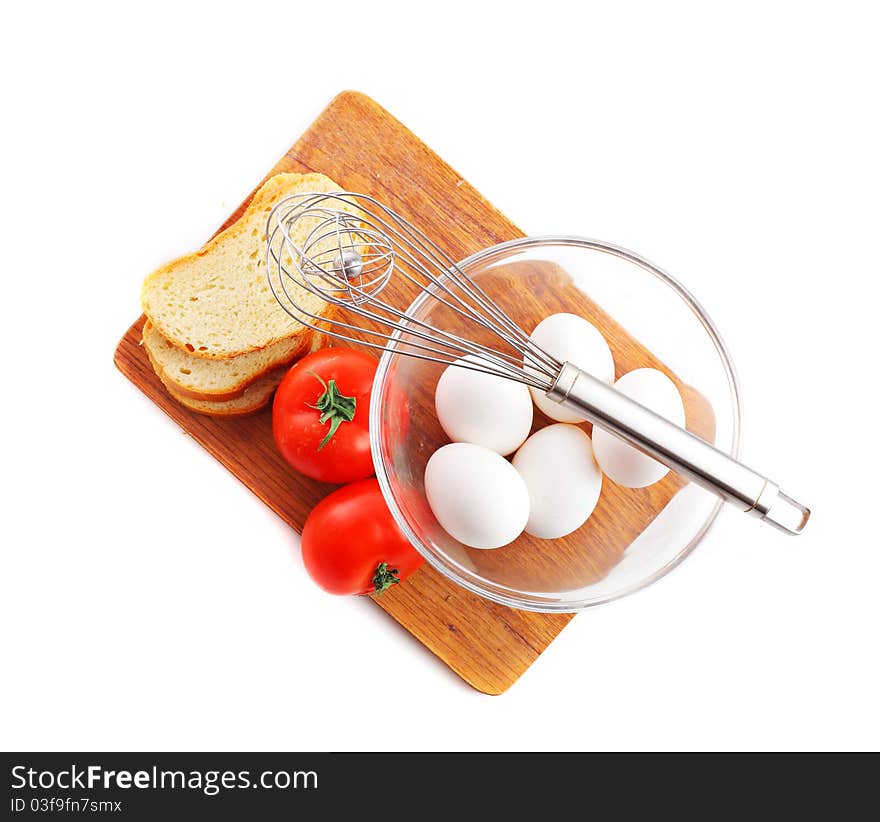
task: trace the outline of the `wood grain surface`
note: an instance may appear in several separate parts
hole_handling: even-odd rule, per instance
[[[489,246],[524,234],[416,137],[371,99],[354,91],[339,94],[268,174],[291,171],[326,173],[346,189],[375,196],[417,225],[456,260]],[[375,602],[470,685],[487,694],[501,694],[526,670],[572,618],[572,614],[544,614],[510,609],[473,595],[426,565],[403,584],[391,589]],[[119,344],[115,356],[116,367],[292,527],[300,531],[310,508],[333,488],[296,474],[280,457],[272,441],[270,409],[245,417],[224,419],[198,415],[171,399],[152,369],[140,343],[143,316],[132,325]],[[660,484],[634,491],[606,482],[598,507],[586,525],[570,537],[553,543],[552,562],[546,562],[548,586],[561,569],[586,583],[604,576],[619,559],[624,549],[652,520],[683,483],[671,472]],[[578,311],[602,330],[613,350],[618,375],[638,367],[659,367],[676,382],[684,398],[689,429],[711,440],[715,422],[708,404],[568,281],[564,271],[523,272],[522,323],[537,311],[543,316],[556,310]],[[507,574],[512,581],[535,566],[529,540],[515,550],[469,552],[484,571]],[[434,407],[430,390],[411,396],[410,403],[422,410]],[[236,220],[251,198],[233,212],[218,232]],[[392,301],[412,296],[391,291],[383,296]],[[536,429],[548,422],[537,413]],[[433,414],[423,413],[426,424]]]

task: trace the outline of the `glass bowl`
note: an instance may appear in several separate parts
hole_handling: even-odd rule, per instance
[[[664,576],[693,550],[721,509],[720,499],[672,472],[648,488],[627,489],[604,477],[600,500],[591,518],[570,536],[547,541],[524,534],[508,546],[493,550],[470,549],[444,532],[433,516],[424,493],[424,469],[432,453],[450,441],[437,421],[433,401],[434,390],[444,365],[386,352],[381,358],[374,383],[370,413],[371,438],[377,478],[396,522],[415,548],[439,573],[478,595],[510,607],[542,612],[573,612],[629,594]],[[470,256],[459,264],[527,334],[550,313],[567,312],[583,316],[603,332],[614,355],[616,378],[638,367],[660,368],[676,382],[686,408],[687,428],[734,457],[738,457],[741,411],[735,372],[723,342],[703,309],[675,279],[636,254],[602,242],[567,236],[531,237],[504,243]],[[474,325],[425,292],[411,304],[407,314],[454,333],[488,342]],[[552,423],[535,408],[533,431]],[[404,344],[410,336],[404,332],[395,335]]]

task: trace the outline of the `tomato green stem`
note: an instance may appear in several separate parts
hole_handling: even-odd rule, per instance
[[[320,424],[330,423],[329,431],[317,447],[318,452],[327,444],[337,431],[342,422],[352,421],[355,415],[357,402],[356,397],[342,395],[334,379],[327,382],[315,372],[309,371],[308,373],[315,377],[324,388],[324,392],[319,396],[315,404],[306,404],[312,408],[321,411]]]
[[[382,593],[393,585],[400,583],[399,572],[397,568],[389,568],[387,562],[381,562],[377,567],[374,575],[371,580],[374,586],[374,593],[380,597]]]

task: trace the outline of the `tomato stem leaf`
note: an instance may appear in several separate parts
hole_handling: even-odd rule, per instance
[[[312,371],[308,371],[323,385],[324,391],[318,398],[314,405],[307,403],[308,407],[321,411],[320,424],[330,423],[330,427],[326,435],[316,449],[320,451],[332,438],[342,423],[352,421],[355,415],[357,403],[356,397],[343,395],[333,379],[326,381],[319,375]]]
[[[377,596],[381,596],[382,593],[393,585],[400,583],[399,572],[397,568],[389,568],[387,562],[380,562],[377,567],[372,580],[374,587],[374,591]]]

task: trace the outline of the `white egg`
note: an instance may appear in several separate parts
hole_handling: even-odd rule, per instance
[[[633,488],[645,487],[662,479],[669,471],[667,467],[595,425],[593,431],[593,449],[600,468],[610,479],[622,486]],[[681,397],[674,383],[662,372],[648,367],[624,374],[614,385],[620,391],[641,404],[679,426],[685,426],[685,412]]]
[[[554,424],[540,430],[528,438],[513,458],[513,465],[523,478],[529,493],[530,512],[525,531],[536,537],[549,539],[562,537],[576,530],[585,523],[595,509],[602,488],[602,475],[595,460],[590,437],[579,427],[566,424]]]
[[[539,323],[530,336],[530,340],[561,362],[570,362],[598,379],[611,383],[614,379],[614,362],[609,346],[602,335],[591,323],[579,316],[567,313],[558,313],[547,317]],[[547,416],[557,421],[570,423],[583,422],[586,418],[548,398],[540,389],[530,388],[535,405]],[[523,362],[528,366],[528,359]]]
[[[523,479],[510,463],[495,452],[481,446],[465,443],[454,443],[443,446],[430,457],[425,470],[425,490],[429,505],[438,522],[451,536],[467,546],[484,549],[496,548],[509,544],[521,534],[529,517],[529,496]]]
[[[480,445],[502,455],[510,454],[520,446],[529,434],[533,417],[533,406],[527,386],[517,382],[481,372],[451,365],[442,373],[435,390],[435,408],[441,426],[452,441]],[[477,362],[476,358],[470,355],[456,362]]]

